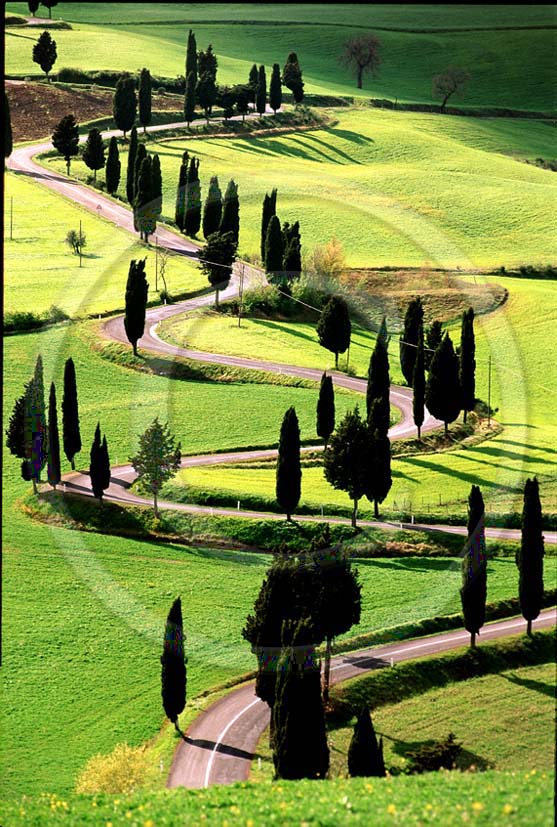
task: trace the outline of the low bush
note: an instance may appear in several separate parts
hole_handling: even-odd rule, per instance
[[[144,747],[130,747],[126,742],[117,745],[109,755],[96,754],[90,758],[76,780],[76,792],[84,794],[106,793],[111,794],[130,794],[141,787],[147,767],[147,761]]]
[[[53,304],[49,310],[42,313],[24,312],[17,311],[5,314],[3,322],[3,333],[14,333],[39,329],[47,325],[69,320],[70,318],[65,312]]]

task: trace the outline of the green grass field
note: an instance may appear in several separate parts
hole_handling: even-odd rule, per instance
[[[555,260],[554,223],[557,187],[554,173],[516,161],[514,158],[554,157],[553,131],[544,123],[497,119],[479,122],[473,119],[364,109],[337,112],[337,125],[296,134],[243,138],[180,140],[176,138],[151,143],[150,150],[160,155],[164,190],[163,213],[173,219],[178,172],[184,148],[199,157],[202,198],[206,195],[209,178],[217,174],[223,190],[231,176],[238,183],[240,202],[240,252],[259,255],[261,206],[265,191],[278,187],[277,213],[282,221],[300,220],[303,251],[307,254],[317,244],[326,243],[334,234],[341,241],[349,266],[435,266],[449,269],[506,266]],[[52,158],[48,164],[62,171],[64,161]]]
[[[158,298],[155,288],[155,253],[136,241],[132,235],[43,187],[28,181],[25,177],[11,173],[5,175],[6,222],[4,228],[4,309],[7,314],[17,311],[43,312],[55,304],[72,318],[124,308],[124,297],[130,259],[147,258],[146,270],[150,286],[149,301]],[[167,282],[171,293],[191,292],[208,286],[206,278],[196,266],[184,257],[172,257],[167,267]],[[87,241],[81,267],[78,258],[64,242],[68,229],[79,231],[80,222]],[[9,214],[13,198],[13,240],[10,240]]]
[[[73,66],[94,69],[130,70],[127,54],[139,54],[153,74],[172,77],[182,73],[188,26],[194,26],[199,49],[212,42],[219,61],[218,82],[230,84],[244,81],[253,62],[270,67],[276,61],[282,66],[289,51],[298,52],[308,93],[385,97],[402,101],[432,102],[431,78],[451,63],[468,67],[473,75],[465,95],[459,102],[469,106],[500,106],[544,111],[556,108],[553,53],[555,16],[553,10],[522,7],[512,12],[492,6],[479,9],[463,6],[440,10],[437,6],[414,7],[405,5],[391,7],[308,6],[288,11],[288,25],[280,5],[259,11],[250,4],[220,4],[212,8],[203,5],[180,7],[162,3],[148,10],[137,4],[128,5],[118,28],[104,25],[114,19],[108,8],[68,3],[54,10],[54,16],[72,21],[72,31],[56,31],[59,58],[56,67]],[[382,45],[382,64],[377,78],[366,78],[360,91],[347,69],[339,64],[344,42],[350,37],[375,28]],[[39,70],[31,58],[31,46],[38,33],[11,29],[6,36],[6,72],[31,75]],[[6,10],[27,15],[27,4],[9,3]],[[520,26],[541,27],[533,30],[519,30]],[[522,59],[526,50],[530,58]],[[243,25],[230,25],[231,20]]]

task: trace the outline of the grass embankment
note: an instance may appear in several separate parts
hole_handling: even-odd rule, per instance
[[[57,31],[58,65],[94,69],[130,70],[129,54],[139,54],[154,74],[170,77],[182,74],[187,27],[193,25],[199,49],[212,43],[219,62],[218,83],[233,84],[246,80],[252,63],[282,66],[288,52],[295,51],[302,57],[306,93],[331,94],[432,102],[431,77],[446,68],[448,54],[453,64],[468,67],[472,75],[463,100],[467,106],[501,106],[544,111],[555,107],[553,44],[554,17],[550,10],[519,7],[511,13],[502,8],[448,7],[440,13],[436,5],[415,9],[408,5],[374,7],[336,4],[303,7],[289,12],[287,26],[280,4],[259,11],[250,4],[223,4],[184,11],[169,4],[157,4],[152,8],[138,4],[127,5],[124,15],[111,4],[88,4],[84,7],[70,3],[53,10],[54,15],[72,22],[72,31]],[[382,66],[377,78],[365,77],[362,91],[357,89],[353,75],[338,62],[346,40],[365,31],[375,31],[382,44]],[[16,37],[17,30],[6,37],[6,73],[27,75],[38,71],[31,57],[31,43],[40,34],[26,31],[25,37]],[[9,2],[7,11],[28,14],[26,4]],[[521,57],[526,51],[531,55],[526,65]],[[120,25],[113,26],[115,15]]]
[[[264,193],[271,187],[278,187],[277,213],[282,221],[300,220],[303,251],[336,235],[343,244],[349,266],[439,266],[448,269],[551,262],[557,249],[551,243],[557,186],[552,172],[517,162],[517,158],[554,157],[553,137],[546,123],[494,119],[483,122],[467,118],[365,109],[337,112],[337,125],[300,134],[238,138],[210,138],[191,141],[176,139],[151,143],[151,151],[161,153],[165,215],[173,217],[178,174],[182,153],[186,148],[199,158],[202,198],[206,195],[209,178],[217,174],[223,188],[231,177],[238,183],[241,208],[239,251],[259,255],[261,206]],[[62,170],[64,162],[54,158],[47,163]]]
[[[137,241],[135,237],[110,222],[31,181],[10,172],[4,176],[6,214],[5,219],[4,260],[5,279],[4,308],[6,315],[26,311],[39,315],[55,305],[71,317],[80,317],[122,308],[130,259],[147,258],[146,269],[149,285],[149,301],[159,299],[155,287],[155,252]],[[166,275],[169,291],[174,294],[197,291],[209,285],[198,267],[185,257],[173,257],[169,262]],[[79,232],[80,222],[87,241],[80,269],[79,259],[64,242],[67,233],[71,228]],[[10,205],[13,197],[13,240],[9,239]]]

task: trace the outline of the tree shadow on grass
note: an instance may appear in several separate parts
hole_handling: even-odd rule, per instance
[[[419,558],[395,558],[391,560],[374,558],[370,559],[358,559],[357,564],[359,568],[367,566],[383,569],[405,570],[415,572],[434,573],[460,570],[461,563],[459,557],[452,558],[449,560],[445,560],[436,558],[428,560],[426,565],[423,557]]]
[[[440,474],[446,475],[474,485],[479,485],[489,488],[511,492],[515,492],[515,487],[478,477],[476,474],[471,474],[461,471],[457,471],[417,456],[405,457],[397,457],[398,462],[403,462],[415,466],[422,467]]]
[[[490,760],[468,750],[463,748],[459,753],[455,762],[455,769],[463,771],[474,768],[475,770],[482,771],[495,768],[495,763]],[[431,746],[435,744],[435,739],[425,739],[421,741],[406,741],[390,736],[383,732],[378,731],[377,734],[382,736],[385,740],[391,740],[393,752],[405,759],[410,759],[410,753],[424,746]]]
[[[492,446],[481,446],[474,446],[473,451],[490,455],[496,457],[504,457],[510,459],[515,459],[524,463],[539,463],[540,459],[537,457],[533,457],[528,454],[529,446],[525,446],[524,454]],[[547,464],[556,465],[557,463],[546,459],[543,463]]]
[[[500,676],[504,678],[508,681],[517,685],[545,695],[553,699],[556,697],[556,688],[554,684],[544,682],[544,681],[523,678],[513,674],[503,674]]]
[[[282,324],[281,323],[253,318],[251,320],[254,325],[263,327],[268,329],[280,331],[282,333],[286,333],[294,337],[298,337],[316,344],[318,343],[317,334],[313,337],[308,334],[296,329],[291,329],[288,327],[288,323]]]

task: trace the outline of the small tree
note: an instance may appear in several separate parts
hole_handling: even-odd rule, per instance
[[[234,106],[236,99],[236,92],[230,87],[226,86],[219,88],[218,101],[222,107],[224,119],[226,121],[234,115]]]
[[[340,61],[356,76],[358,89],[362,88],[363,75],[369,71],[374,78],[378,71],[381,60],[380,54],[381,44],[377,37],[370,33],[352,36],[345,42],[343,54]]]
[[[45,74],[50,83],[49,73],[56,62],[57,56],[56,42],[53,40],[48,31],[44,31],[39,37],[38,41],[33,45],[33,62],[37,63]]]
[[[324,372],[321,379],[320,389],[317,407],[317,416],[316,429],[317,435],[324,440],[325,451],[327,449],[328,441],[334,430],[335,422],[335,407],[333,381],[331,377]]]
[[[242,116],[242,122],[245,122],[245,115],[249,113],[250,109],[249,107],[251,91],[250,88],[244,85],[240,85],[235,87],[234,91],[236,111]]]
[[[205,74],[210,75],[216,83],[216,81],[218,62],[217,58],[213,50],[212,44],[209,44],[205,52],[199,50],[197,57],[197,65],[198,75],[200,78]]]
[[[47,477],[49,483],[55,490],[61,479],[60,446],[57,413],[55,384],[52,382],[50,387],[48,417],[48,442],[47,465]]]
[[[13,141],[11,121],[9,102],[7,94],[5,92],[4,124],[5,122],[4,137],[4,153],[5,159],[11,155],[13,148]]]
[[[87,245],[86,235],[82,232],[73,229],[68,231],[64,242],[72,249],[75,255],[80,255],[81,252]]]
[[[82,445],[80,432],[78,400],[75,367],[72,357],[65,361],[64,376],[64,383],[62,407],[63,446],[65,455],[70,463],[73,471],[75,468],[75,456],[80,452]]]
[[[103,140],[100,131],[94,128],[89,131],[87,140],[84,146],[83,153],[83,160],[87,167],[93,171],[94,180],[96,183],[96,172],[104,167],[105,163],[105,149]]]
[[[48,8],[49,14],[49,19],[53,18],[50,10],[58,4],[58,0],[42,0],[41,5],[47,8]]]
[[[186,704],[186,688],[187,684],[186,669],[187,660],[184,653],[184,643],[185,637],[183,626],[181,603],[180,596],[173,603],[167,618],[163,644],[163,652],[160,659],[162,668],[161,673],[161,691],[163,706],[166,715],[179,733],[178,717],[184,709]]]
[[[196,237],[201,225],[201,194],[199,176],[199,160],[193,156],[190,161],[185,190],[185,203],[184,226],[183,230],[189,237]]]
[[[205,115],[207,124],[209,121],[209,116],[215,103],[217,91],[216,88],[215,80],[212,74],[206,72],[200,76],[197,86],[197,100]]]
[[[421,327],[423,330],[423,306],[419,296],[409,303],[405,316],[403,330],[399,345],[400,353],[400,364],[403,375],[409,387],[411,387],[413,378],[414,364],[416,356],[416,347],[418,343]]]
[[[120,182],[121,170],[121,163],[119,157],[119,151],[116,137],[112,136],[109,143],[109,147],[106,165],[105,176],[107,192],[112,195],[116,193]]]
[[[164,483],[173,477],[180,466],[181,458],[181,443],[176,444],[167,424],[162,425],[156,417],[151,424],[139,438],[139,448],[137,454],[129,460],[137,473],[139,478],[153,494],[155,516],[158,516],[158,495]]]
[[[90,452],[90,476],[93,495],[102,503],[103,494],[110,484],[110,466],[106,438],[101,439],[100,423],[98,423],[95,432],[94,438]]]
[[[338,354],[346,351],[350,345],[351,333],[351,325],[347,303],[342,297],[332,296],[324,306],[317,325],[317,333],[319,340],[319,344],[335,354],[335,368],[338,368]]]
[[[386,774],[383,756],[383,743],[382,739],[378,742],[368,708],[364,706],[358,712],[353,734],[348,751],[348,770],[351,777],[384,777]]]
[[[184,104],[184,117],[188,126],[195,117],[196,93],[197,79],[195,74],[192,70],[186,77]]]
[[[292,93],[295,103],[298,104],[302,102],[304,95],[304,83],[302,78],[302,74],[296,53],[292,51],[288,56],[282,74],[282,82]]]
[[[258,73],[258,80],[255,98],[256,110],[260,115],[264,115],[266,110],[267,97],[266,76],[264,65],[260,65]]]
[[[137,161],[138,144],[137,129],[133,125],[130,134],[129,148],[128,152],[127,169],[126,194],[129,204],[133,206],[135,195],[136,159]]]
[[[143,127],[145,134],[147,126],[151,123],[152,115],[152,83],[150,73],[148,69],[142,68],[140,73],[138,94],[139,102],[139,120]]]
[[[468,501],[468,536],[465,549],[465,554],[462,561],[462,587],[460,591],[465,627],[471,636],[470,647],[475,647],[475,639],[485,621],[485,608],[487,592],[487,565],[485,541],[485,522],[483,498],[479,486],[472,485]]]
[[[227,288],[232,272],[232,266],[236,256],[237,245],[232,232],[223,233],[217,232],[210,235],[207,239],[204,248],[200,251],[201,269],[207,276],[210,284],[216,289],[215,304],[218,309],[219,303],[219,290]]]
[[[117,82],[113,98],[113,118],[117,128],[123,131],[124,140],[127,132],[134,125],[137,109],[137,97],[135,89],[135,79],[127,75],[122,75]]]
[[[186,150],[183,154],[181,165],[179,170],[179,174],[176,198],[175,213],[175,222],[180,231],[184,231],[185,209],[185,197],[187,181],[189,169],[189,154]]]
[[[442,322],[435,319],[427,329],[424,352],[424,367],[426,371],[429,371],[432,359],[435,351],[441,342],[443,337]]]
[[[257,89],[259,82],[259,72],[256,64],[254,63],[251,68],[249,74],[248,84],[247,85],[250,92],[250,96],[248,100],[255,105],[257,93]]]
[[[228,183],[223,200],[223,206],[221,219],[218,230],[220,234],[232,233],[233,241],[237,246],[239,241],[239,228],[240,224],[239,211],[238,185],[232,179]]]
[[[459,377],[461,396],[461,404],[463,412],[463,419],[466,423],[467,416],[467,412],[473,410],[475,405],[475,370],[476,366],[475,357],[474,312],[472,306],[468,310],[463,312],[461,328],[461,340],[459,356]]]
[[[206,240],[210,235],[218,230],[222,214],[222,194],[219,185],[217,176],[212,176],[210,180],[208,191],[204,206],[203,215],[203,234]]]
[[[282,102],[282,84],[281,80],[280,67],[278,63],[274,63],[273,66],[269,90],[269,103],[275,115],[278,109],[280,109]]]
[[[542,513],[538,481],[536,477],[532,479],[527,479],[525,484],[522,520],[521,543],[516,556],[516,561],[519,571],[519,596],[522,615],[527,622],[527,635],[532,636],[532,621],[537,618],[543,605],[544,586],[543,575],[544,540],[542,530]]]
[[[261,259],[263,264],[265,264],[265,249],[268,225],[272,216],[276,215],[276,208],[277,190],[276,188],[271,191],[271,196],[267,192],[264,197],[262,211],[261,236]]]
[[[413,419],[417,429],[418,440],[421,440],[421,427],[423,424],[425,416],[425,383],[423,330],[419,337],[418,345],[414,367],[412,387],[413,387]]]
[[[301,494],[301,479],[302,475],[300,459],[300,433],[298,419],[294,407],[290,407],[284,414],[280,432],[276,472],[276,498],[279,505],[286,514],[287,521],[292,522],[292,513],[298,505]]]
[[[265,268],[270,277],[271,282],[278,283],[282,281],[282,271],[284,248],[280,221],[277,215],[272,215],[268,223],[265,246]]]
[[[461,409],[461,394],[459,378],[459,369],[458,358],[455,353],[452,342],[447,332],[434,355],[430,367],[429,376],[426,384],[425,403],[428,410],[432,415],[445,423],[445,435],[448,436],[448,424],[456,419]]]
[[[353,411],[348,411],[335,432],[331,437],[329,447],[324,457],[324,474],[326,479],[335,489],[345,491],[353,502],[352,521],[352,527],[356,527],[358,505],[359,499],[365,494],[368,471],[368,434],[366,424],[361,420],[357,406]]]
[[[70,167],[71,157],[78,155],[79,135],[79,128],[74,116],[70,114],[63,117],[58,123],[52,136],[52,142],[53,146],[64,158],[66,162],[67,174],[70,175]]]
[[[34,18],[35,16],[40,4],[37,0],[29,0],[31,1],[27,3],[29,11]]]
[[[442,98],[441,109],[444,109],[450,97],[457,93],[461,93],[471,76],[467,70],[463,68],[455,66],[450,66],[443,72],[433,77],[432,84],[433,96],[436,98]]]
[[[136,261],[132,259],[130,263],[125,296],[125,311],[124,324],[127,337],[132,345],[134,355],[137,356],[137,343],[144,333],[146,308],[148,293],[148,285],[145,273],[145,267],[146,259]]]

